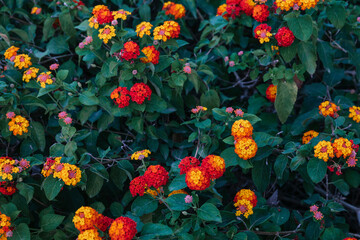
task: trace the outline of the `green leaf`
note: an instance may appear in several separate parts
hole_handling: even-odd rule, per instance
[[[295,171],[298,167],[306,162],[306,159],[303,157],[298,155],[294,157],[291,161],[290,165],[290,169],[293,171]]]
[[[277,86],[277,92],[275,102],[275,108],[277,112],[278,117],[281,122],[281,123],[285,123],[292,110],[294,105],[296,101],[298,89],[296,83],[293,81],[289,81],[283,82],[285,81],[279,81],[279,83]]]
[[[317,44],[317,51],[320,59],[324,67],[329,74],[333,68],[333,63],[332,54],[331,56],[332,49],[329,43],[324,41],[319,41]]]
[[[168,188],[169,188],[169,191],[179,190],[187,187],[187,185],[185,181],[185,176],[187,175],[183,174],[181,175],[179,175],[174,178],[170,184]]]
[[[98,105],[99,103],[99,99],[95,96],[96,95],[88,91],[85,91],[80,95],[79,100],[82,104],[83,104],[87,106]]]
[[[177,211],[183,211],[189,209],[191,206],[192,205],[185,202],[185,198],[186,194],[174,194],[164,200],[166,201],[166,202],[172,210]]]
[[[64,183],[62,180],[52,177],[54,176],[49,176],[48,178],[47,176],[43,182],[42,187],[48,200],[54,200],[55,198],[59,193],[64,185]]]
[[[244,169],[248,169],[253,167],[249,161],[248,160],[244,160],[240,158],[239,157],[235,152],[235,148],[233,147],[232,147],[225,149],[220,155],[225,161],[225,166],[227,167],[240,165],[239,166]]]
[[[288,209],[284,208],[273,208],[271,212],[273,213],[272,219],[275,224],[279,225],[279,226],[284,224],[289,220],[290,216],[290,211]]]
[[[335,185],[338,190],[344,195],[347,196],[349,193],[350,188],[348,184],[342,179],[339,179],[335,181],[331,183],[331,184]]]
[[[300,39],[302,41],[306,41],[311,37],[313,30],[313,25],[311,16],[307,14],[305,15],[301,15],[297,16],[294,14],[287,18],[286,19],[287,23],[290,30],[292,31],[296,38]],[[300,52],[300,51],[301,50],[297,51]]]
[[[208,108],[208,110],[212,110],[214,108],[218,108],[220,105],[220,99],[218,93],[214,90],[210,90],[202,94],[200,100],[201,106],[203,106]]]
[[[57,72],[57,75],[56,75],[59,80],[64,81],[67,77],[69,73],[69,70],[59,70],[61,71]]]
[[[45,149],[46,144],[45,133],[43,126],[41,123],[33,121],[32,123],[31,121],[31,136],[33,140],[41,151],[44,151]]]
[[[287,47],[281,47],[280,50],[281,56],[284,58],[285,62],[289,63],[292,59],[294,59],[297,53],[297,43],[293,43],[291,46]]]
[[[21,223],[17,226],[16,226],[13,232],[13,236],[9,239],[14,240],[29,240],[31,239],[30,235],[30,231],[27,224],[23,223]]]
[[[100,191],[103,185],[104,179],[100,176],[99,175],[92,172],[88,172],[87,175],[86,191],[87,195],[91,198],[95,197]]]
[[[34,194],[34,187],[31,186],[25,183],[21,182],[17,184],[16,187],[19,191],[20,195],[22,195],[26,200],[28,204],[32,199]]]
[[[172,235],[173,233],[172,229],[169,227],[165,225],[156,223],[146,223],[143,227],[141,231],[141,235],[140,239],[142,240],[153,239],[157,239],[158,237]]]
[[[142,4],[139,8],[139,12],[140,16],[143,21],[150,21],[151,19],[151,10],[148,4]]]
[[[216,207],[216,206],[210,203],[204,203],[197,211],[197,216],[201,219],[205,221],[209,221],[222,222],[222,218],[220,212]]]
[[[43,216],[42,216],[40,220],[40,225],[42,230],[45,231],[51,231],[55,229],[61,224],[65,217],[66,216],[63,216],[55,214],[47,214]]]
[[[76,35],[76,31],[74,27],[73,21],[71,17],[70,12],[63,12],[59,15],[59,19],[61,26],[61,28],[67,35],[72,36]]]
[[[336,240],[343,239],[344,237],[344,233],[343,235],[342,230],[337,228],[332,227],[325,229],[325,230],[321,238],[321,240]]]
[[[68,142],[65,146],[64,151],[65,155],[69,156],[67,157],[75,156],[75,153],[77,149],[77,143],[75,141],[72,141]]]
[[[57,54],[55,55],[61,54],[69,50],[69,46],[66,40],[65,36],[57,36],[59,37],[52,38],[49,42],[46,47],[47,53],[52,54]]]
[[[341,29],[345,24],[346,20],[346,10],[343,5],[339,4],[334,4],[326,7],[326,14],[330,21],[337,29]]]
[[[271,167],[268,165],[267,160],[268,159],[262,159],[264,160],[254,162],[254,167],[252,170],[252,177],[253,181],[259,192],[264,192],[269,184],[270,183]]]
[[[317,67],[317,62],[316,64],[317,57],[316,52],[313,45],[311,43],[307,42],[302,42],[298,44],[298,55],[302,63],[305,67],[308,73],[310,74],[314,74]]]
[[[139,217],[149,213],[153,212],[157,209],[158,205],[158,200],[157,200],[152,197],[148,195],[145,195],[141,197],[137,197],[134,201],[131,206],[131,210],[136,216],[140,216]]]
[[[276,159],[275,163],[274,164],[274,170],[276,175],[278,179],[282,179],[283,174],[286,168],[288,163],[288,159],[287,156],[283,155],[279,155]]]
[[[308,163],[307,166],[307,171],[309,176],[314,183],[318,183],[321,182],[324,177],[325,177],[327,169],[327,163],[322,160],[320,160],[316,158],[311,158]]]

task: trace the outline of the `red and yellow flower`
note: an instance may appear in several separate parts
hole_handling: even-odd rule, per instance
[[[115,20],[119,19],[119,18],[123,20],[126,20],[127,18],[127,16],[131,15],[131,12],[123,10],[124,9],[121,9],[117,11],[113,11],[113,13],[112,13],[114,17]]]
[[[1,240],[5,240],[7,239],[7,235],[10,231],[11,233],[10,225],[11,227],[11,218],[5,214],[1,213],[1,210],[0,212],[0,238]]]
[[[245,218],[247,218],[251,215],[253,214],[253,209],[257,204],[257,197],[254,192],[249,189],[242,189],[235,195],[234,200],[234,205],[236,208],[236,216],[239,216],[244,215]]]
[[[26,54],[18,54],[20,55],[16,55],[13,61],[15,63],[14,66],[15,67],[17,67],[19,69],[27,68],[32,65],[31,60],[31,58]]]
[[[10,196],[14,194],[17,190],[15,182],[1,181],[0,184],[0,193],[4,195]]]
[[[48,85],[53,84],[53,80],[51,76],[51,72],[50,71],[46,72],[42,72],[39,76],[38,74],[37,81],[38,82],[39,82],[41,87],[44,88],[45,88],[47,84]]]
[[[88,21],[89,23],[89,27],[97,29],[99,28],[99,24],[96,18],[97,17],[92,16]]]
[[[338,106],[331,102],[327,101],[324,102],[322,102],[319,106],[319,113],[325,117],[328,116],[335,118],[337,118],[339,116],[337,112],[341,109]]]
[[[320,141],[314,148],[314,156],[325,161],[326,163],[329,159],[334,157],[334,150],[332,146],[331,142],[323,140],[324,141]]]
[[[52,166],[56,164],[60,164],[60,162],[62,157],[57,157],[55,158],[47,158],[42,170],[41,173],[44,177],[47,177],[54,173],[52,172],[54,171],[52,167]]]
[[[149,86],[144,83],[137,83],[136,82],[130,90],[130,92],[131,100],[137,103],[138,104],[143,104],[143,103],[145,100],[146,99],[150,100],[152,92]]]
[[[241,9],[246,15],[251,16],[252,16],[255,5],[255,2],[252,0],[241,0],[240,3],[240,7]]]
[[[196,158],[191,156],[186,156],[188,157],[183,158],[180,162],[178,166],[180,170],[180,175],[185,174],[186,174],[189,169],[193,167],[198,166],[200,165],[200,161]]]
[[[225,165],[225,160],[219,156],[214,155],[210,155],[205,158],[204,158],[202,162],[201,167],[205,169],[209,175],[211,179],[217,179],[221,177],[224,174],[226,166]]]
[[[17,51],[20,49],[18,47],[12,46],[10,47],[6,50],[4,54],[5,58],[6,59],[10,60],[15,59],[13,58],[17,55]]]
[[[255,157],[256,153],[257,153],[258,147],[255,141],[250,137],[244,137],[236,140],[235,145],[235,153],[241,158],[245,160]]]
[[[34,67],[31,67],[23,73],[22,81],[23,80],[25,82],[29,82],[30,80],[30,79],[38,77],[37,76],[38,71],[39,73],[39,69]]]
[[[19,115],[15,116],[17,117],[12,118],[10,122],[8,123],[9,129],[12,132],[14,136],[19,135],[23,135],[21,134],[26,133],[28,132],[29,122],[27,119]]]
[[[102,240],[102,238],[101,238],[99,233],[97,229],[89,229],[84,231],[83,231],[78,235],[77,240]]]
[[[105,232],[109,227],[114,220],[114,219],[108,217],[101,214],[98,214],[97,221],[96,219],[95,227],[103,232]]]
[[[131,160],[141,160],[148,157],[151,153],[151,151],[147,149],[145,149],[143,150],[134,152],[131,156]]]
[[[252,136],[253,131],[253,127],[249,121],[247,120],[240,119],[240,120],[235,121],[232,126],[231,133],[235,140],[245,137],[249,137]]]
[[[57,163],[59,164],[54,164],[51,168],[53,171],[53,176],[54,178],[58,178],[64,181],[65,184],[68,185],[76,186],[77,183],[80,182],[81,178],[81,172],[80,168],[72,164],[66,163]]]
[[[129,240],[133,239],[137,232],[136,226],[137,226],[136,222],[130,218],[122,216],[114,220],[109,229],[109,235],[111,239],[112,240]]]
[[[354,119],[352,120],[358,123],[360,122],[360,107],[354,106],[352,107],[350,107],[349,110],[349,115],[348,117],[352,119]]]
[[[269,8],[268,6],[264,4],[259,4],[261,5],[257,5],[253,8],[253,12],[252,15],[255,20],[259,22],[262,22],[267,21],[267,17],[268,18],[270,13]]]
[[[255,35],[255,38],[259,39],[259,41],[262,45],[264,42],[268,42],[270,41],[270,37],[272,37],[271,28],[269,25],[265,24],[260,24],[260,25],[256,27],[254,31]]]
[[[105,27],[100,29],[99,32],[98,37],[103,40],[103,41],[106,45],[110,39],[116,36],[115,31],[115,30],[114,26],[106,25]]]
[[[266,98],[271,102],[275,102],[277,91],[277,86],[272,84],[270,84],[266,90]]]
[[[148,37],[151,33],[150,31],[153,26],[151,23],[147,22],[143,21],[145,22],[142,22],[136,26],[136,30],[137,36],[140,36],[138,37],[143,38],[144,35],[148,35]]]
[[[284,11],[289,11],[294,5],[298,0],[276,0],[275,3],[277,7]]]
[[[154,65],[159,63],[159,59],[160,53],[154,46],[146,46],[148,47],[144,47],[141,51],[144,53],[146,57],[140,58],[141,62],[145,63],[149,63],[150,62],[154,64]]]
[[[278,30],[279,31],[275,34],[275,38],[277,41],[279,46],[282,47],[287,47],[291,46],[295,39],[295,37],[292,31],[287,27],[283,27]]]
[[[83,231],[91,229],[95,229],[95,225],[99,214],[96,210],[90,207],[86,206],[82,206],[75,212],[75,216],[73,217],[72,221],[77,229],[80,231]]]
[[[198,166],[194,167],[191,167],[186,173],[185,181],[188,187],[192,190],[203,190],[207,189],[210,185],[210,181],[211,181],[210,177],[206,170],[202,167]]]
[[[128,61],[132,59],[136,59],[140,54],[140,48],[138,44],[132,41],[129,41],[125,43],[123,48],[120,53],[121,59],[124,59]]]
[[[302,138],[302,143],[305,144],[309,143],[311,140],[312,139],[318,136],[319,134],[319,133],[313,130],[312,130],[305,132]]]
[[[115,90],[111,93],[110,98],[113,99],[114,103],[118,105],[119,108],[123,108],[129,106],[130,102],[130,91],[125,87],[119,87],[115,89],[113,89]]]
[[[7,180],[12,181],[13,179],[13,174],[20,172],[19,167],[15,166],[16,162],[17,161],[9,157],[0,157],[0,176],[2,179],[3,180]]]
[[[227,12],[227,4],[223,4],[221,5],[217,8],[217,12],[216,16],[222,16],[224,19],[228,20],[229,16],[229,14]]]
[[[113,14],[109,9],[107,6],[103,5],[98,5],[96,6],[95,6],[92,12],[93,16],[94,16],[99,24],[106,24],[111,22],[114,18]]]
[[[180,26],[177,22],[173,21],[165,21],[164,24],[159,26],[155,28],[153,32],[154,40],[163,40],[164,42],[172,38],[178,38],[180,33]]]
[[[146,182],[148,188],[153,187],[157,189],[158,188],[167,184],[169,178],[169,174],[165,169],[165,168],[160,165],[152,165],[148,167],[143,176]]]
[[[186,13],[185,7],[181,4],[176,4],[172,2],[169,1],[169,2],[164,3],[163,8],[164,11],[165,9],[165,14],[168,15],[172,15],[177,19],[184,17]]]
[[[344,138],[340,137],[342,138],[339,138],[335,139],[332,145],[334,152],[337,158],[340,158],[341,156],[344,158],[350,156],[353,150],[352,148],[352,144],[348,139]]]

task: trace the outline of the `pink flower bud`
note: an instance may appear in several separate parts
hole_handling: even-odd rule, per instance
[[[236,64],[235,63],[234,61],[230,61],[229,64],[230,67],[232,67]]]
[[[79,43],[79,48],[83,49],[85,45],[84,42],[80,42],[82,43]]]
[[[360,17],[357,17],[357,22],[360,22]]]
[[[245,53],[243,51],[239,51],[238,54],[238,56],[241,56]]]
[[[226,110],[227,113],[231,113],[235,110],[231,107],[227,107]]]
[[[110,23],[114,26],[116,26],[118,23],[118,21],[116,20],[114,20]]]
[[[85,39],[85,43],[86,45],[91,43],[93,40],[94,39],[90,36],[87,36]]]
[[[72,123],[72,119],[70,117],[66,117],[64,120],[65,124],[71,124]]]
[[[191,74],[191,67],[189,66],[185,66],[183,69],[184,72],[190,74]]]
[[[137,70],[133,70],[132,73],[134,75],[138,74],[137,73]]]
[[[185,198],[185,203],[192,203],[193,201],[193,197],[191,195],[187,195]]]
[[[9,119],[11,119],[15,117],[15,113],[13,112],[8,112],[7,114],[6,112],[6,117]]]
[[[50,65],[50,70],[54,70],[58,69],[59,65],[60,64],[55,64],[57,63]]]
[[[159,43],[159,41],[158,40],[154,40],[153,43],[153,45],[158,45]]]
[[[227,56],[225,57],[224,58],[225,63],[229,61],[229,57]]]

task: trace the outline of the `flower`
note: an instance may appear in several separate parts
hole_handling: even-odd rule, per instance
[[[154,46],[146,46],[148,47],[144,47],[141,51],[143,52],[146,57],[140,58],[141,62],[145,63],[149,63],[150,62],[154,64],[155,65],[159,63],[159,59],[160,53]]]
[[[224,57],[224,62],[227,63],[229,61],[229,57],[227,56]]]
[[[11,119],[15,117],[15,113],[13,112],[8,112],[7,114],[6,112],[6,117],[9,119]]]
[[[93,40],[92,36],[88,36],[85,38],[85,42],[84,42],[86,45],[91,43]]]
[[[188,187],[192,190],[203,190],[207,189],[210,185],[210,182],[211,180],[209,175],[204,168],[199,166],[194,166],[196,167],[192,167],[186,172],[185,181]]]
[[[180,33],[180,26],[177,22],[173,21],[165,21],[163,25],[170,31],[170,34],[171,38],[178,38]]]
[[[333,158],[334,156],[334,151],[331,142],[323,140],[324,141],[320,141],[314,148],[314,156],[327,162],[329,158]]]
[[[244,215],[245,218],[248,218],[250,214],[251,216],[253,213],[253,207],[249,201],[245,199],[239,199],[234,205],[236,208],[236,216],[239,216]]]
[[[130,218],[121,216],[121,217],[115,219],[111,225],[109,229],[109,235],[111,239],[112,240],[129,240],[133,239],[137,232],[136,226],[137,226],[136,222]]]
[[[120,53],[121,59],[124,59],[128,61],[132,59],[136,59],[140,54],[140,49],[138,44],[132,41],[129,41],[125,43],[123,48]]]
[[[147,194],[153,197],[154,198],[156,198],[159,194],[161,190],[159,189],[161,188],[159,188],[155,190],[151,189],[152,188],[147,188],[145,192]]]
[[[119,23],[118,22],[117,20],[113,20],[111,23],[111,25],[115,26]]]
[[[294,5],[298,0],[277,0],[273,3],[277,5],[276,6],[282,10],[289,11]]]
[[[185,7],[181,4],[176,4],[172,2],[165,2],[162,9],[166,11],[165,14],[168,15],[172,15],[177,19],[184,17],[186,12]]]
[[[199,166],[200,165],[200,161],[196,158],[191,156],[186,156],[188,157],[183,158],[180,162],[178,166],[180,170],[180,175],[185,174],[186,174],[189,169],[195,166]]]
[[[245,53],[243,51],[239,51],[238,54],[238,56],[241,56]]]
[[[17,50],[18,52],[19,48],[14,46],[9,47],[7,50],[6,50],[4,54],[5,58],[6,59],[10,60],[16,56],[17,54]]]
[[[349,156],[353,150],[352,148],[352,144],[348,139],[344,138],[340,137],[342,138],[335,139],[332,145],[334,152],[337,158],[339,158],[342,156],[345,158]]]
[[[175,190],[170,193],[169,193],[168,197],[169,197],[173,195],[180,194],[188,194],[185,190],[181,189],[179,190]]]
[[[99,24],[106,24],[111,22],[114,18],[113,13],[109,10],[107,6],[102,5],[98,5],[96,6],[95,6],[92,12],[92,13],[96,19]]]
[[[275,102],[277,91],[277,86],[272,84],[270,84],[266,90],[266,97],[269,101],[274,102]]]
[[[129,106],[130,102],[130,91],[125,87],[119,87],[115,89],[113,89],[115,90],[111,93],[110,98],[113,99],[114,103],[118,105],[119,108],[123,108]]]
[[[315,205],[311,205],[313,206],[310,206],[310,212],[314,212],[313,213],[317,211],[318,211],[319,207]]]
[[[95,223],[95,227],[99,229],[103,232],[105,232],[114,220],[114,219],[108,217],[101,214],[98,214],[98,215],[97,219]]]
[[[253,136],[252,135],[253,131],[253,127],[249,121],[247,120],[240,119],[240,120],[235,121],[232,126],[231,133],[232,136],[234,137],[235,141],[240,138]]]
[[[113,11],[114,18],[115,20],[121,18],[119,19],[126,20],[128,15],[131,15],[131,12],[123,10],[124,9],[121,9],[117,11]]]
[[[255,20],[259,22],[262,22],[267,21],[267,17],[268,18],[270,13],[267,5],[263,4],[259,4],[261,5],[257,5],[254,7],[252,15]]]
[[[16,184],[17,183],[13,182],[1,181],[0,184],[0,193],[4,195],[10,196],[14,194],[17,191]]]
[[[241,199],[245,199],[249,201],[254,208],[257,204],[257,198],[256,193],[249,189],[241,189],[241,190],[237,192],[234,198],[234,203],[238,202]]]
[[[51,72],[42,72],[37,78],[37,82],[40,82],[40,84],[42,88],[45,88],[47,84],[51,84],[53,83],[53,79],[51,77]]]
[[[207,108],[202,106],[196,106],[196,108],[192,109],[191,112],[195,114],[200,113],[198,112],[203,112],[207,111]]]
[[[145,192],[147,186],[146,179],[142,176],[141,176],[134,178],[130,183],[129,190],[133,197],[137,196],[135,195],[143,196]]]
[[[221,16],[225,19],[228,20],[229,16],[230,15],[226,12],[227,8],[227,4],[223,4],[221,5],[217,8],[217,12],[216,16]]]
[[[193,197],[191,195],[187,195],[187,197],[186,195],[184,199],[185,203],[189,203],[188,204],[193,202]]]
[[[98,37],[103,40],[103,41],[106,45],[111,38],[116,36],[115,31],[115,30],[114,26],[106,25],[105,27],[99,30],[99,32]]]
[[[240,8],[240,2],[243,0],[226,0],[226,10],[227,14],[229,14],[234,20],[235,18],[235,17],[240,15],[240,13],[242,10],[241,6]]]
[[[144,22],[142,22],[136,26],[136,30],[137,36],[140,36],[138,37],[143,38],[144,35],[148,35],[148,37],[151,33],[150,31],[153,26],[151,23],[143,21]]]
[[[226,112],[231,114],[234,110],[232,107],[227,107],[225,111],[226,111]]]
[[[37,7],[33,7],[31,11],[31,14],[34,14],[39,15],[41,13],[42,9]]]
[[[287,47],[291,46],[295,39],[295,37],[292,31],[287,27],[283,27],[278,30],[278,31],[275,35],[275,37],[277,41],[279,46],[282,47]]]
[[[0,176],[2,179],[3,180],[7,180],[7,179],[11,181],[13,180],[13,175],[11,174],[18,173],[20,172],[19,167],[17,167],[15,166],[16,162],[17,161],[9,157],[0,157]]]
[[[241,158],[245,160],[255,157],[256,154],[258,149],[256,142],[251,138],[249,137],[244,137],[236,140],[235,145],[235,153]]]
[[[10,228],[11,224],[11,218],[8,216],[0,212],[0,234],[1,240],[6,240],[7,238],[12,236],[12,232]]]
[[[31,58],[26,54],[18,54],[20,55],[16,55],[14,59],[14,67],[17,67],[18,69],[27,68],[32,65],[31,60]]]
[[[357,151],[353,150],[350,155],[346,162],[347,163],[349,167],[355,167],[357,163],[358,160],[356,158],[356,152]]]
[[[147,186],[147,187],[151,187],[158,188],[162,186],[167,184],[169,177],[169,173],[160,165],[152,165],[148,167],[143,176],[146,182]]]
[[[50,70],[54,70],[58,69],[59,65],[60,64],[55,63],[53,64],[51,64],[49,68]]]
[[[332,116],[330,117],[337,118],[339,115],[337,113],[340,109],[338,106],[331,102],[327,101],[323,102],[319,105],[319,113],[325,117],[328,116]]]
[[[256,27],[254,31],[255,35],[255,38],[259,39],[259,41],[262,45],[265,42],[269,42],[272,35],[271,31],[271,27],[269,25],[265,24],[260,24],[260,25]]]
[[[133,70],[132,73],[134,75],[138,74],[137,73],[137,70]]]
[[[41,173],[44,177],[48,177],[49,176],[53,173],[54,169],[55,168],[52,168],[53,165],[60,164],[61,158],[62,157],[57,157],[55,158],[47,158],[46,162],[45,162],[42,170]]]
[[[191,67],[189,66],[184,66],[183,71],[188,74],[191,74]]]
[[[90,229],[83,231],[78,235],[77,240],[99,240],[103,239],[101,238],[97,229]]]
[[[301,7],[301,11],[302,10],[310,9],[315,7],[319,1],[320,0],[297,0],[297,4]]]
[[[89,23],[89,27],[97,29],[99,28],[99,24],[97,20],[93,15],[88,21]]]
[[[352,107],[350,107],[349,110],[349,116],[347,117],[354,119],[352,120],[358,123],[360,122],[360,107],[354,106]]]
[[[83,49],[85,47],[85,43],[84,42],[80,42],[78,46],[79,46],[80,49]]]
[[[53,171],[53,176],[54,178],[58,178],[64,181],[65,184],[68,185],[76,186],[77,183],[80,182],[81,178],[81,172],[80,168],[72,164],[66,163],[57,163],[59,164],[54,164],[51,168]]]
[[[233,61],[229,61],[229,66],[231,67],[235,66],[235,62]]]
[[[205,158],[204,158],[202,162],[201,167],[205,169],[209,175],[211,179],[217,179],[221,177],[224,174],[226,166],[225,165],[225,160],[219,156],[214,155],[210,155]]]
[[[159,25],[161,26],[156,27],[153,32],[154,40],[163,40],[165,42],[169,39],[171,38],[171,34],[169,29],[168,29],[163,25]]]
[[[234,111],[235,115],[238,116],[243,117],[244,113],[241,109],[237,109],[235,110]]]
[[[131,160],[141,160],[148,157],[151,153],[150,150],[146,149],[143,150],[134,152],[131,156]]]
[[[12,132],[14,136],[19,135],[23,135],[21,134],[26,133],[28,132],[29,122],[27,119],[19,115],[16,115],[18,116],[12,118],[10,122],[8,123],[9,129]]]
[[[64,123],[67,124],[71,124],[72,122],[72,118],[71,117],[68,117],[64,118]]]
[[[323,214],[319,211],[315,211],[314,213],[313,211],[314,217],[316,220],[322,220],[323,218]]]
[[[305,132],[302,138],[302,143],[305,144],[309,143],[311,140],[312,139],[318,136],[319,134],[319,133],[313,130],[312,130]]]
[[[241,1],[240,2],[240,6],[241,10],[247,15],[250,16],[254,13],[253,12],[255,6],[255,2],[252,0],[243,0]]]
[[[149,86],[143,83],[135,83],[132,88],[131,86],[130,92],[131,100],[137,103],[138,104],[142,104],[147,98],[150,102],[152,92]]]
[[[346,238],[342,239],[344,240],[358,240],[356,238],[348,237]]]
[[[74,224],[76,229],[80,230],[78,231],[83,231],[91,229],[96,229],[95,226],[99,213],[94,209],[90,207],[85,206],[81,206],[75,213],[75,215],[72,220],[72,221]]]
[[[58,115],[59,119],[64,119],[69,115],[64,111],[60,112]]]
[[[23,73],[22,81],[23,80],[24,82],[28,82],[31,80],[29,79],[36,78],[37,74],[39,70],[40,69],[33,67],[31,67]]]

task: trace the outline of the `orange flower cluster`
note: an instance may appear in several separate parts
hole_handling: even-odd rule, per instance
[[[287,27],[283,27],[279,29],[275,36],[275,37],[277,41],[279,46],[282,47],[286,47],[291,46],[295,39],[295,37],[292,31]]]
[[[165,21],[164,24],[159,26],[155,28],[153,32],[154,40],[161,40],[165,42],[166,41],[172,38],[178,38],[180,33],[180,26],[177,22],[173,21]]]
[[[20,55],[16,55],[13,61],[14,63],[14,67],[17,67],[19,69],[27,68],[32,65],[31,60],[31,58],[26,54],[18,54]]]
[[[309,143],[311,140],[312,139],[318,136],[319,134],[319,133],[313,130],[312,130],[305,132],[302,138],[302,143],[305,144]]]
[[[227,0],[226,3],[226,11],[233,19],[237,16],[238,16],[242,13],[244,13],[249,16],[251,16],[253,12],[255,6],[255,2],[252,0]]]
[[[114,89],[110,96],[111,99],[113,99],[114,103],[117,104],[119,108],[123,108],[129,106],[130,102],[130,91],[125,87],[119,87],[115,89]]]
[[[145,63],[149,63],[150,62],[154,64],[155,65],[159,63],[159,59],[160,53],[154,46],[146,46],[148,47],[144,47],[141,51],[145,54],[146,57],[140,58],[141,62]]]
[[[6,240],[8,236],[12,236],[12,232],[10,228],[11,224],[11,218],[8,216],[0,212],[0,239],[2,240]]]
[[[80,233],[77,238],[77,240],[102,240],[102,239],[99,234],[99,232],[95,229],[88,229],[90,230],[86,230],[81,232]]]
[[[249,121],[241,119],[236,121],[233,123],[231,131],[232,132],[232,136],[234,136],[235,142],[235,153],[241,158],[245,160],[247,160],[254,157],[255,156],[258,149],[256,142],[252,139],[253,127]]]
[[[122,60],[124,59],[128,61],[132,59],[136,59],[140,54],[140,49],[138,44],[132,41],[129,41],[125,43],[123,49],[121,49],[120,56],[120,57]]]
[[[12,181],[14,177],[13,174],[20,173],[29,168],[30,166],[30,162],[25,159],[17,160],[10,157],[0,157],[0,176],[2,179],[3,180],[8,180]]]
[[[272,84],[270,84],[266,90],[266,98],[270,101],[274,103],[276,98],[277,90],[277,86]]]
[[[13,61],[14,60],[16,55],[17,55],[17,50],[18,52],[19,48],[14,46],[9,47],[7,50],[6,50],[4,54],[6,60],[7,59],[11,61]]]
[[[324,101],[326,102],[322,102],[319,106],[319,113],[325,117],[328,116],[335,118],[337,118],[339,116],[337,112],[340,110],[340,107],[339,107],[333,103],[328,101]]]
[[[13,116],[8,124],[9,128],[9,129],[13,134],[14,136],[19,135],[23,135],[21,134],[26,133],[28,132],[29,122],[27,119],[19,115],[15,116]]]
[[[227,21],[230,16],[226,11],[227,11],[227,4],[223,4],[221,5],[217,8],[217,12],[216,16],[221,16],[225,19],[226,19]]]
[[[196,158],[191,156],[186,156],[188,157],[183,158],[179,164],[178,166],[180,169],[180,175],[185,174],[190,168],[195,167],[200,165],[200,161]]]
[[[0,184],[0,193],[4,195],[10,196],[14,194],[17,190],[15,182],[11,181],[13,182],[1,181]]]
[[[343,157],[344,158],[350,156],[353,150],[352,148],[352,144],[348,139],[344,138],[340,137],[342,138],[335,139],[332,145],[335,154],[337,158]]]
[[[349,110],[349,116],[347,117],[354,119],[352,120],[358,123],[360,122],[360,107],[354,106],[352,107],[350,107]]]
[[[111,239],[112,240],[130,240],[134,238],[137,232],[136,226],[137,226],[136,222],[130,218],[122,216],[114,220],[110,227],[109,231],[109,235]]]
[[[96,20],[98,24],[105,24],[109,23],[114,20],[113,14],[112,13],[107,6],[103,5],[98,5],[94,7],[92,12],[93,16]]]
[[[151,33],[150,31],[153,26],[151,23],[147,22],[141,22],[140,24],[136,26],[136,30],[137,36],[140,36],[138,37],[143,38],[144,35],[148,35],[148,37]]]
[[[249,189],[241,189],[235,196],[234,201],[234,205],[236,208],[236,216],[239,216],[244,215],[245,218],[248,218],[248,216],[253,214],[253,209],[257,204],[257,197],[254,192]]]
[[[233,125],[232,126],[231,133],[235,140],[236,141],[240,139],[241,138],[247,137],[251,137],[253,133],[253,127],[249,121],[247,120],[240,119],[240,120],[235,121]]]
[[[66,163],[61,163],[61,157],[56,157],[58,158],[47,158],[47,160],[44,164],[42,171],[43,176],[46,177],[53,175],[54,178],[58,178],[62,180],[65,184],[71,186],[69,185],[75,186],[81,179],[81,172],[80,168],[72,164]]]
[[[185,7],[181,4],[176,4],[170,1],[165,3],[164,2],[163,9],[161,9],[166,11],[165,14],[168,15],[172,15],[177,19],[184,17],[186,13]]]
[[[252,16],[255,20],[261,23],[262,22],[267,21],[267,17],[268,18],[270,13],[269,8],[268,6],[264,4],[259,4],[261,5],[256,5],[253,9]]]
[[[194,166],[196,167],[191,167],[186,173],[185,181],[188,187],[192,190],[203,190],[207,189],[210,185],[210,181],[211,181],[210,177],[206,170],[200,166]]]
[[[130,94],[132,101],[136,102],[138,104],[142,104],[147,98],[150,102],[152,92],[149,86],[144,83],[137,83],[133,85],[133,86],[130,90]]]

